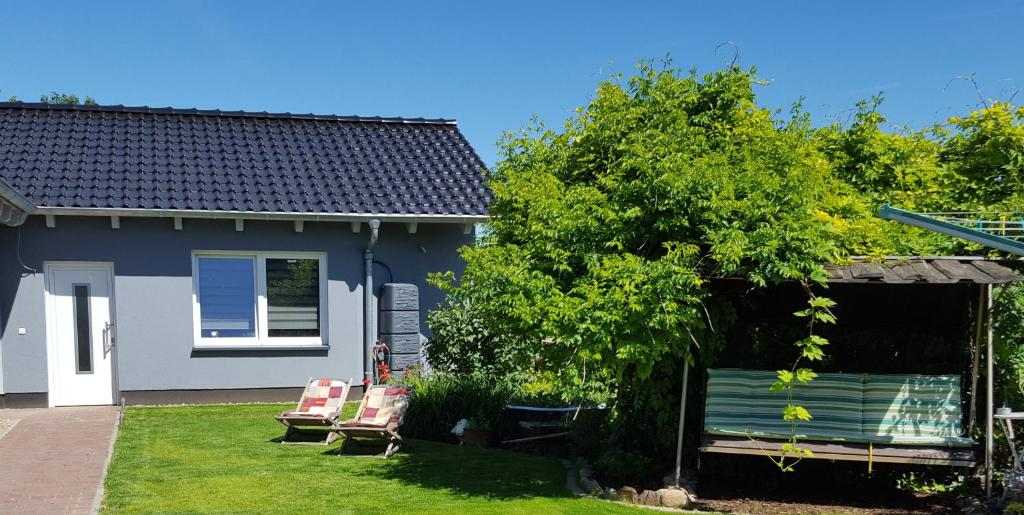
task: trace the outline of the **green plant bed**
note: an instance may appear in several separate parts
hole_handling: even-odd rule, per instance
[[[350,447],[351,453],[340,457],[332,452],[338,447],[282,445],[277,442],[284,428],[271,418],[290,405],[257,404],[180,407],[127,407],[105,483],[105,513],[137,512],[438,513],[636,513],[636,508],[572,495],[565,487],[566,472],[558,460],[490,449],[478,449],[417,440],[387,461],[373,456],[384,448],[373,443]],[[357,405],[349,403],[345,414],[352,415]]]

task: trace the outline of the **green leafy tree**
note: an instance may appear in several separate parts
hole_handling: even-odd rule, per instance
[[[619,414],[625,426],[642,424],[667,425],[672,418],[671,372],[700,352],[712,353],[719,336],[709,279],[737,275],[761,286],[785,280],[823,282],[823,264],[841,259],[847,245],[878,245],[868,222],[870,204],[860,201],[853,188],[833,176],[829,161],[816,146],[807,116],[796,108],[786,120],[757,105],[754,93],[755,71],[735,67],[701,76],[644,64],[633,78],[602,82],[592,101],[556,132],[539,124],[503,139],[502,156],[490,183],[495,195],[491,208],[492,219],[485,244],[461,250],[468,266],[458,283],[450,276],[432,278],[455,299],[472,298],[477,309],[532,343],[536,369],[553,371],[569,385],[583,385],[596,377],[617,387]]]
[[[807,284],[810,306],[797,314],[811,321],[807,337],[796,342],[798,357],[791,369],[779,371],[777,390],[792,400],[793,389],[815,377],[808,363],[822,358],[827,342],[814,332],[814,323],[834,324],[830,299],[815,296],[815,284],[824,280],[822,265],[852,256],[976,254],[989,251],[969,243],[875,217],[885,203],[919,211],[1021,210],[1024,110],[1000,102],[928,130],[893,129],[879,111],[881,96],[861,102],[851,124],[813,128],[798,104],[787,116],[757,106],[755,71],[735,67],[703,75],[643,64],[636,75],[602,82],[590,102],[555,131],[539,123],[502,139],[502,157],[490,182],[495,196],[482,244],[461,250],[468,266],[462,276],[436,275],[431,280],[449,294],[449,305],[430,315],[435,333],[449,335],[434,344],[435,364],[444,369],[456,369],[452,357],[465,352],[506,369],[556,377],[571,392],[604,383],[616,392],[616,423],[623,434],[667,434],[675,416],[673,382],[682,360],[713,356],[721,334],[730,320],[729,306],[718,303],[708,281],[721,276],[742,277],[760,287],[789,279]],[[1014,323],[1003,324],[1005,363],[1024,363]],[[794,438],[778,464],[785,471],[807,454]],[[796,425],[814,415],[791,401],[781,417]],[[1019,315],[1024,289],[1007,292],[1008,313]],[[457,320],[483,321],[465,331],[446,331]],[[659,441],[632,448],[657,453]]]
[[[1016,107],[1004,102],[997,102],[965,117],[954,117],[949,120],[946,130],[939,133],[942,138],[942,158],[955,173],[963,179],[963,186],[951,192],[959,207],[966,209],[1001,209],[1018,210],[1024,207],[1024,119],[1024,107]]]
[[[76,95],[72,94],[52,92],[48,95],[41,95],[40,102],[53,104],[92,105],[97,105],[97,102],[91,97],[87,96],[81,99]]]

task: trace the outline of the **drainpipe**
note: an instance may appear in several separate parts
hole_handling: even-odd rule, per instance
[[[364,344],[364,385],[368,385],[372,382],[373,372],[373,362],[372,349],[376,339],[374,321],[373,266],[374,248],[378,240],[380,223],[379,219],[373,219],[368,222],[370,230],[370,237],[364,253]]]

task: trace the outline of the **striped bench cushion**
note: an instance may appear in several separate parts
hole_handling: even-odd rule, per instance
[[[708,392],[705,413],[705,430],[710,433],[731,435],[740,434],[771,438],[789,438],[791,431],[790,424],[782,419],[783,410],[787,404],[786,394],[769,391],[776,378],[776,373],[771,371],[755,371],[735,369],[710,369],[709,373]],[[861,385],[859,376],[846,374],[821,374],[811,383],[798,385],[794,392],[794,403],[805,407],[813,414],[813,420],[797,424],[798,435],[802,438],[847,441],[864,441],[861,429]]]
[[[907,376],[822,373],[812,382],[795,386],[793,403],[809,409],[813,418],[797,424],[797,437],[814,440],[902,444],[964,446],[974,444],[970,439],[960,437],[959,377],[953,376]],[[788,399],[784,393],[771,392],[769,388],[776,380],[776,372],[735,369],[709,369],[709,374],[705,413],[705,432],[712,434],[739,435],[767,438],[790,438],[792,426],[781,418]]]
[[[889,375],[864,375],[863,433],[874,436],[875,441],[898,444],[922,444],[945,443],[951,445],[973,444],[969,439],[962,438],[960,380],[959,376]]]

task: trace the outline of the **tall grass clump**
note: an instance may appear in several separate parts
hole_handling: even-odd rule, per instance
[[[435,373],[428,376],[415,374],[403,381],[414,388],[414,394],[403,424],[402,433],[410,437],[453,443],[456,439],[451,430],[460,419],[469,419],[495,427],[506,405],[519,394],[519,383],[506,378],[497,378],[478,373],[466,374]]]

